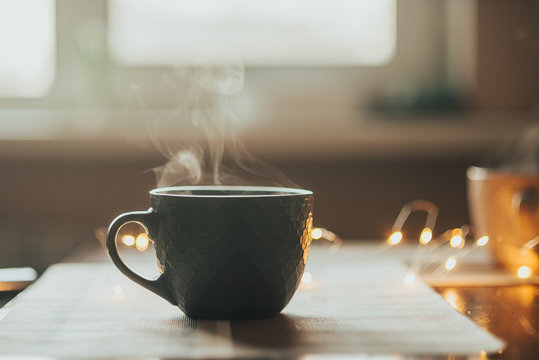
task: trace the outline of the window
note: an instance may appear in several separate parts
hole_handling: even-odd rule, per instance
[[[113,57],[119,64],[131,66],[160,66],[192,64],[209,57],[214,60],[227,55],[239,56],[249,66],[373,66],[386,64],[392,57],[396,46],[396,0],[297,0],[293,1],[283,0],[264,1],[242,0],[162,0],[156,1],[134,0],[110,0],[108,5],[109,45]]]
[[[126,110],[139,111],[132,90],[137,89],[146,106],[162,114],[173,113],[178,104],[178,93],[170,90],[177,73],[171,68],[230,55],[241,58],[246,68],[245,90],[233,98],[238,117],[254,124],[293,124],[298,127],[345,127],[357,120],[374,96],[411,86],[445,74],[446,36],[457,32],[446,30],[446,3],[427,0],[408,1],[384,0],[197,0],[65,0],[0,0],[0,138],[56,137],[105,133],[118,135],[127,125],[135,131],[146,131]],[[460,36],[455,44],[464,44],[472,38]],[[42,131],[31,133],[30,129],[49,129],[46,134]]]
[[[0,97],[23,98],[39,97],[45,95],[54,81],[55,69],[55,0],[0,0],[0,47],[1,51],[0,62]]]

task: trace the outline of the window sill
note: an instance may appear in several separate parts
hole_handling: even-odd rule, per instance
[[[254,155],[270,159],[310,158],[315,159],[351,158],[364,159],[403,158],[456,158],[481,156],[501,149],[519,136],[534,120],[533,115],[511,114],[471,114],[449,117],[377,117],[364,113],[354,118],[347,116],[334,116],[311,121],[281,117],[278,123],[271,120],[248,125],[241,131],[240,138]],[[110,121],[124,116],[119,112],[85,111],[79,113],[48,110],[0,110],[0,160],[35,159],[119,161],[153,161],[163,158],[149,140],[145,127],[141,124],[134,124],[127,129],[121,126],[126,121]],[[183,137],[193,141],[202,140],[184,133]],[[167,141],[182,141],[172,134]]]

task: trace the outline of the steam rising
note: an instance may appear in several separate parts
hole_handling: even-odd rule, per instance
[[[200,153],[197,155],[194,150],[189,151],[187,150],[183,150],[172,156],[166,164],[158,168],[154,169],[158,180],[158,187],[162,187],[177,184],[198,184],[202,180],[201,157]]]
[[[509,155],[502,162],[500,169],[513,172],[533,174],[539,174],[539,124],[533,124],[524,131],[522,135],[518,140],[513,150],[509,152]]]
[[[253,158],[238,138],[239,119],[232,112],[230,102],[232,96],[242,91],[244,84],[244,69],[241,61],[233,61],[226,64],[207,64],[175,70],[173,76],[166,79],[178,98],[178,106],[170,116],[164,116],[153,111],[145,104],[138,88],[132,89],[143,108],[151,140],[156,147],[168,160],[166,164],[154,169],[157,179],[157,187],[164,187],[178,185],[222,185],[267,185],[296,187],[296,185],[277,170],[264,163]]]

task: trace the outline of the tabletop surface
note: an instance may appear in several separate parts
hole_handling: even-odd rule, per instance
[[[474,355],[459,356],[449,353],[445,354],[433,353],[431,358],[489,358],[512,359],[536,359],[539,349],[539,289],[536,285],[522,282],[516,282],[510,285],[497,285],[489,280],[489,286],[478,286],[477,280],[473,286],[446,286],[438,286],[436,281],[430,281],[434,288],[452,307],[481,327],[504,341],[506,347],[499,353],[485,353],[479,352]],[[109,262],[102,251],[88,250],[83,250],[71,257],[70,261],[99,262]],[[282,328],[283,321],[289,323],[286,313],[284,318],[258,324],[263,327],[262,331],[271,331]],[[367,254],[374,249],[372,245],[367,246],[354,242],[352,246],[347,244],[346,248],[351,249],[353,254]],[[393,254],[405,261],[409,256],[404,249],[400,250],[394,249]],[[479,267],[471,261],[467,264],[472,278],[474,270]],[[392,356],[387,358],[404,358],[415,357],[405,351],[404,354]],[[250,331],[238,329],[244,337],[249,338]],[[3,300],[14,295],[12,294],[2,294]],[[451,281],[438,281],[438,284],[451,283]],[[334,257],[334,255],[318,257],[318,259]],[[428,354],[423,353],[420,358],[429,358]],[[265,346],[272,345],[271,341],[259,346]],[[369,358],[370,355],[363,354],[361,358]],[[313,268],[313,280],[317,276]],[[391,351],[392,355],[399,351]],[[290,341],[285,335],[285,340]]]

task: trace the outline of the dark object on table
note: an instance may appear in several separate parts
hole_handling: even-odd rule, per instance
[[[29,267],[20,267],[18,268],[10,268],[0,269],[0,291],[10,291],[8,292],[18,291],[22,290],[31,284],[37,277],[37,272],[33,269]]]
[[[304,270],[311,240],[313,193],[307,190],[263,187],[188,186],[151,190],[151,210],[123,214],[114,220],[110,227],[107,242],[109,253],[114,263],[127,277],[176,305],[190,317],[202,319],[249,319],[269,317],[277,314],[288,304],[299,284]],[[148,280],[131,271],[119,257],[115,239],[119,228],[127,222],[138,222],[147,228],[150,237],[154,240],[162,274],[156,280]]]

